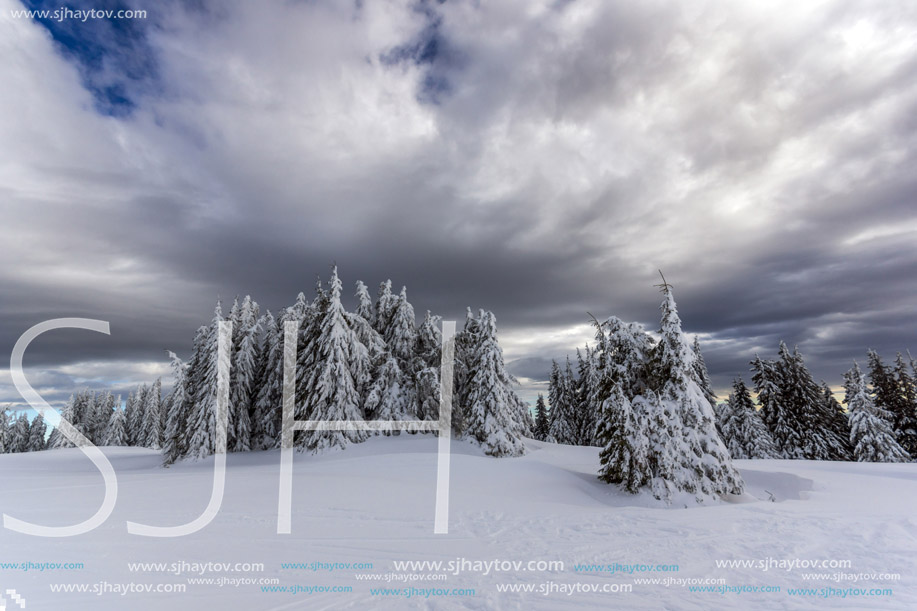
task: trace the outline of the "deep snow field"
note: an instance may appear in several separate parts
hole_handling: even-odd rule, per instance
[[[431,434],[380,438],[321,456],[296,453],[294,466],[292,535],[276,535],[279,451],[230,454],[224,502],[213,523],[193,535],[161,540],[127,534],[126,521],[171,527],[197,518],[211,495],[213,459],[161,468],[158,453],[138,448],[104,448],[118,475],[119,491],[115,511],[103,525],[88,534],[67,538],[42,538],[0,529],[0,590],[8,610],[21,608],[6,590],[15,590],[30,610],[93,609],[241,610],[422,608],[439,609],[917,609],[917,464],[867,464],[796,461],[736,461],[747,483],[747,495],[711,507],[677,502],[668,507],[648,495],[632,496],[597,481],[598,449],[529,442],[527,456],[494,460],[467,443],[452,442],[449,534],[433,535],[437,442]],[[78,449],[0,456],[0,512],[45,526],[82,522],[97,510],[103,495],[102,476]],[[394,566],[396,561],[443,562],[443,568]],[[145,583],[163,589],[186,587],[184,593],[140,592]],[[749,562],[745,568],[716,565],[737,560]],[[86,588],[86,592],[53,592],[61,587]],[[508,588],[532,587],[532,592],[500,592]],[[82,563],[82,568],[53,567],[58,563]],[[164,563],[143,570],[131,563]],[[805,568],[810,561],[827,562],[827,566]],[[874,588],[892,593],[861,595]],[[753,592],[754,587],[780,591]]]

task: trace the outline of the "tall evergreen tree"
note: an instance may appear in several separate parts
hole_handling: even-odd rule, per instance
[[[547,440],[549,423],[548,413],[543,394],[539,393],[536,401],[535,410],[535,418],[534,439],[541,441]]]
[[[189,387],[188,374],[190,367],[185,365],[175,353],[169,351],[173,380],[172,390],[164,403],[163,409],[166,414],[163,434],[162,453],[164,466],[171,465],[187,453],[190,440],[188,429],[188,417],[192,407],[193,393]],[[198,330],[196,337],[200,338],[203,333],[203,327]],[[110,424],[110,435],[112,434]]]
[[[192,411],[189,415],[188,423],[192,432],[188,444],[188,456],[195,458],[202,458],[215,453],[216,431],[217,389],[218,373],[221,367],[226,367],[229,363],[221,363],[219,351],[219,323],[223,321],[221,305],[219,302],[214,310],[214,315],[201,340],[200,354],[196,360],[197,367],[189,373],[193,376],[194,395]],[[223,358],[229,358],[227,353]]]
[[[902,354],[898,352],[894,372],[894,378],[898,388],[897,399],[894,412],[896,436],[901,438],[902,445],[911,457],[917,458],[917,381],[912,373],[913,370],[909,371]]]
[[[249,451],[252,447],[252,434],[253,390],[255,386],[255,371],[258,348],[258,339],[261,332],[258,304],[252,301],[251,296],[246,296],[233,318],[233,337],[230,394],[231,429],[227,440],[231,451]]]
[[[822,396],[821,409],[821,417],[830,439],[832,450],[831,459],[844,461],[853,459],[853,449],[850,444],[850,433],[848,416],[827,384],[823,380],[820,386]]]
[[[27,416],[24,412],[20,412],[19,416],[15,421],[13,428],[12,440],[10,452],[15,453],[20,453],[29,451],[30,433],[30,422]]]
[[[355,313],[371,324],[376,320],[375,311],[373,305],[367,286],[361,281],[357,281],[356,286],[356,291],[355,295],[358,301],[358,305]]]
[[[162,445],[161,414],[161,379],[159,377],[147,390],[144,394],[142,412],[143,419],[141,425],[141,429],[137,441],[137,445],[156,450],[160,449]]]
[[[756,409],[748,389],[741,378],[736,378],[733,385],[733,392],[720,410],[720,429],[724,443],[733,459],[764,459],[775,458],[779,456],[770,433]]]
[[[897,442],[890,424],[879,413],[867,390],[865,378],[859,368],[858,364],[854,363],[854,367],[845,374],[846,393],[850,417],[850,438],[856,460],[862,462],[907,462],[910,458],[908,454]]]
[[[693,341],[692,348],[695,354],[695,363],[694,367],[695,379],[711,406],[715,409],[717,404],[716,396],[712,389],[708,371],[701,350],[698,338],[695,334]]]
[[[548,392],[550,407],[550,422],[547,440],[554,443],[573,445],[577,443],[577,434],[573,412],[575,408],[571,401],[573,394],[571,390],[572,380],[567,376],[570,369],[568,360],[566,369],[562,371],[556,362],[552,362],[552,369]]]
[[[521,426],[516,420],[517,408],[510,394],[514,394],[506,385],[507,375],[504,368],[502,353],[496,339],[496,319],[492,313],[484,311],[479,321],[480,339],[472,368],[472,374],[468,384],[467,434],[481,444],[486,454],[494,456],[519,456],[525,452],[524,443],[520,434]]]
[[[412,368],[415,385],[414,395],[416,406],[414,410],[420,420],[435,420],[439,419],[440,403],[440,385],[441,349],[442,343],[441,320],[440,316],[433,316],[427,311],[423,322],[417,329],[414,353],[414,362]]]
[[[326,305],[320,315],[317,327],[318,335],[309,348],[311,354],[307,361],[312,364],[303,389],[305,401],[301,406],[299,419],[326,421],[363,420],[358,386],[359,374],[355,375],[358,359],[367,357],[365,350],[348,324],[344,309],[340,299],[342,287],[335,267],[332,271]],[[315,430],[307,432],[304,446],[315,452],[331,447],[344,447],[347,442],[362,442],[368,437],[364,431]]]
[[[109,424],[107,428],[104,445],[109,446],[123,446],[127,445],[126,424],[125,412],[122,408],[117,408],[112,412]]]
[[[0,454],[9,452],[11,441],[10,416],[7,407],[0,407]]]
[[[728,453],[716,431],[712,407],[695,380],[695,354],[682,329],[671,287],[663,281],[662,288],[664,299],[661,305],[662,317],[659,343],[653,350],[650,367],[651,377],[661,408],[647,418],[650,428],[655,432],[659,426],[670,435],[672,439],[660,438],[649,449],[650,462],[656,461],[656,476],[653,482],[654,494],[665,499],[674,490],[694,493],[699,497],[742,493],[745,483],[732,464]]]
[[[43,415],[40,413],[33,418],[29,428],[29,434],[27,446],[27,451],[40,451],[46,449],[46,439],[47,427],[45,423]]]

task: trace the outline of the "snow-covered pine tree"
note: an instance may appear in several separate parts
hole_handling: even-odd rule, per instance
[[[853,367],[845,375],[846,398],[849,410],[851,443],[856,460],[860,462],[906,462],[910,460],[910,456],[897,442],[889,422],[880,416],[866,387],[866,381],[856,361]]]
[[[28,442],[27,447],[27,451],[40,451],[46,449],[46,439],[47,427],[43,415],[39,413],[33,419],[30,425]]]
[[[218,301],[211,322],[201,340],[201,353],[198,360],[198,367],[192,372],[194,376],[193,383],[195,394],[188,420],[190,431],[187,456],[200,459],[215,453],[217,389],[218,370],[220,366],[219,357],[219,324],[223,319],[221,304]]]
[[[47,447],[51,449],[65,448],[74,446],[61,433],[59,429],[55,427],[52,431],[49,437]],[[71,394],[71,395],[61,415],[65,419],[72,424],[74,423],[74,409],[77,399],[77,394]]]
[[[255,385],[255,371],[258,348],[258,339],[261,332],[259,316],[259,306],[247,295],[238,308],[233,321],[233,338],[230,389],[230,429],[227,439],[229,451],[249,451],[252,447],[252,435],[253,389]]]
[[[562,371],[554,360],[552,363],[552,370],[549,382],[548,394],[550,406],[550,422],[547,440],[554,443],[574,445],[577,441],[576,429],[573,420],[573,411],[575,407],[570,400],[573,394],[570,390],[572,382],[568,377],[567,373],[570,369],[568,359],[566,369]]]
[[[390,353],[385,353],[380,356],[380,360],[374,372],[373,379],[365,399],[364,408],[365,417],[370,420],[389,421],[413,419],[413,389],[409,378],[400,368],[399,359]]]
[[[632,330],[612,316],[604,324],[593,318],[597,344],[594,354],[593,376],[595,380],[590,392],[592,402],[599,406],[593,442],[601,448],[599,478],[607,483],[617,484],[633,494],[649,483],[652,473],[648,455],[648,434],[645,409],[642,395],[635,395],[638,407],[635,411],[629,396],[635,386],[630,376],[643,368],[642,340]],[[628,362],[636,357],[640,364]]]
[[[133,393],[129,394],[126,410],[128,432],[128,436],[130,440],[130,445],[143,447],[145,443],[145,436],[143,431],[144,411],[146,404],[146,395],[149,389],[147,385],[141,384]]]
[[[869,350],[868,354],[869,368],[869,376],[873,389],[873,398],[875,405],[882,413],[888,413],[891,417],[891,422],[896,439],[901,447],[912,457],[917,457],[917,417],[902,398],[900,386],[893,370],[884,364],[878,354],[873,350]]]
[[[525,452],[524,443],[520,434],[521,424],[516,421],[518,406],[510,395],[515,393],[505,384],[507,379],[501,350],[496,339],[496,320],[492,312],[482,312],[479,321],[479,341],[476,354],[473,360],[467,391],[466,434],[477,441],[489,456],[519,456]]]
[[[607,483],[617,484],[630,493],[636,493],[650,482],[652,471],[648,458],[647,440],[648,436],[647,426],[643,409],[634,410],[629,400],[618,383],[613,383],[610,392],[604,393],[606,397],[604,401],[595,436],[601,448],[599,478]],[[638,395],[638,403],[642,405],[644,398]]]
[[[260,322],[262,329],[261,345],[258,351],[258,362],[255,382],[253,386],[252,411],[251,423],[252,427],[251,446],[253,450],[267,449],[274,446],[275,439],[280,430],[276,428],[272,416],[273,408],[270,397],[274,394],[275,389],[281,391],[282,380],[274,380],[273,372],[277,364],[276,360],[280,357],[280,349],[283,339],[283,331],[269,310],[262,318]],[[276,388],[272,388],[271,384],[276,384]]]
[[[141,446],[156,450],[160,449],[162,445],[161,414],[162,405],[161,396],[161,378],[157,378],[155,382],[148,388],[144,395],[142,411],[143,419],[141,423],[141,429],[137,444]]]
[[[806,367],[797,347],[791,354],[782,341],[777,365],[782,383],[780,387],[780,403],[796,423],[796,430],[801,444],[794,449],[799,457],[814,460],[832,460],[844,453],[844,448],[839,446],[839,441],[829,431],[821,390]]]
[[[576,349],[577,365],[577,375],[573,388],[575,400],[574,420],[576,429],[577,444],[585,446],[594,445],[595,441],[594,437],[597,423],[598,409],[593,402],[593,390],[597,382],[594,366],[594,360],[591,348],[587,345],[585,349],[585,357],[579,348]]]
[[[831,459],[845,461],[853,459],[853,449],[850,444],[850,437],[849,422],[847,414],[834,396],[833,392],[823,380],[820,386],[822,396],[821,409],[822,415],[821,417],[825,424],[826,431],[831,440],[832,452]]]
[[[372,388],[367,396],[366,411],[374,414],[373,419],[390,420],[395,419],[402,420],[415,418],[414,410],[416,402],[413,370],[415,344],[417,340],[415,328],[415,316],[413,308],[407,299],[406,288],[402,288],[400,295],[392,300],[392,307],[387,327],[385,328],[384,341],[389,351],[377,356],[377,363],[372,378]]]
[[[96,407],[95,424],[91,440],[97,445],[105,445],[105,441],[110,420],[113,412],[116,406],[115,398],[110,391],[106,391],[97,398]]]
[[[168,355],[170,359],[173,376],[172,390],[164,403],[165,421],[162,446],[163,465],[168,467],[187,453],[189,441],[188,422],[188,416],[192,407],[191,400],[193,394],[189,386],[189,373],[190,366],[186,366],[176,354],[169,350]],[[204,334],[203,327],[197,331],[196,338]],[[195,339],[195,346],[199,342]]]
[[[716,431],[713,409],[695,379],[695,353],[682,329],[671,287],[663,279],[662,288],[664,299],[661,305],[662,316],[659,342],[653,351],[651,362],[651,379],[655,386],[661,409],[656,418],[650,413],[647,418],[650,428],[669,422],[672,437],[670,445],[667,440],[662,440],[663,446],[650,446],[648,453],[651,465],[655,457],[658,462],[653,485],[655,496],[666,499],[672,490],[694,493],[697,498],[743,493],[744,485],[741,476],[732,464],[728,453]]]
[[[536,440],[543,441],[547,438],[549,424],[548,413],[543,394],[539,393],[536,401],[535,410],[535,420],[534,437]]]
[[[107,430],[104,445],[109,446],[123,446],[127,445],[127,436],[125,411],[118,407],[113,410]]]
[[[713,391],[708,372],[700,346],[698,338],[695,334],[693,341],[692,348],[695,354],[695,365],[694,367],[695,379],[711,406],[715,409],[717,404],[715,393]]]
[[[9,450],[11,436],[10,423],[10,416],[8,411],[8,407],[0,407],[0,454],[7,453]]]
[[[377,299],[375,309],[375,317],[373,326],[381,336],[385,336],[392,317],[397,306],[397,298],[392,292],[392,284],[391,280],[386,280],[380,284],[377,294]]]
[[[470,308],[467,308],[463,330],[455,335],[454,369],[454,392],[452,421],[453,435],[457,438],[464,437],[467,417],[468,393],[470,380],[473,374],[473,361],[477,353],[480,340],[479,333],[479,322],[472,312]]]
[[[724,443],[733,459],[766,459],[779,457],[769,431],[755,408],[751,395],[742,378],[736,378],[733,384],[733,391],[721,409],[721,422],[720,427]]]
[[[355,295],[358,301],[358,305],[355,313],[372,325],[376,318],[374,307],[367,287],[363,282],[358,280],[356,284],[356,291]]]
[[[13,453],[20,453],[29,451],[30,431],[30,422],[25,412],[20,412],[19,416],[15,421],[13,428],[11,451]]]
[[[440,326],[442,319],[438,316],[432,316],[428,310],[424,320],[417,330],[414,352],[414,360],[412,368],[415,388],[415,406],[414,410],[418,419],[429,420],[435,420],[439,419],[440,401],[440,377],[442,334]]]
[[[358,386],[360,374],[355,374],[359,357],[366,358],[366,350],[347,323],[346,313],[341,302],[341,283],[335,266],[332,271],[326,305],[318,316],[317,336],[308,348],[309,352],[306,362],[311,364],[303,389],[304,402],[299,406],[296,420],[340,421],[362,420],[361,397]],[[366,432],[358,430],[317,430],[307,432],[304,441],[299,444],[315,452],[332,447],[344,447],[347,442],[363,442],[367,437]]]
[[[779,458],[802,458],[801,453],[796,453],[796,448],[801,447],[801,438],[798,434],[798,424],[789,418],[789,414],[782,408],[780,394],[781,382],[776,362],[768,359],[762,359],[756,354],[754,360],[750,362],[754,387],[760,406],[760,415],[768,428],[775,446]]]
[[[414,345],[416,341],[415,320],[415,315],[413,307],[407,300],[406,287],[403,287],[398,297],[394,298],[394,306],[392,310],[388,325],[383,336],[389,351],[399,360],[402,365],[409,363],[413,357]]]
[[[903,355],[899,351],[897,355],[894,371],[894,377],[898,387],[897,402],[897,409],[895,413],[895,422],[897,427],[903,431],[902,438],[905,442],[903,446],[910,456],[917,458],[917,381],[912,373],[908,368],[904,361]],[[910,359],[911,365],[914,359]]]

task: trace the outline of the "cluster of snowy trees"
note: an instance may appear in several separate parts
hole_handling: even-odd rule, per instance
[[[219,303],[209,324],[198,328],[187,363],[171,353],[173,380],[170,392],[162,397],[160,380],[131,394],[124,409],[117,409],[110,395],[77,394],[65,410],[65,417],[97,445],[135,445],[162,450],[165,465],[186,457],[204,457],[215,451],[219,323],[225,320],[232,322],[229,368],[229,420],[226,445],[230,452],[278,448],[281,434],[284,333],[284,323],[292,320],[298,327],[295,411],[295,420],[435,420],[439,419],[441,348],[440,317],[428,313],[418,326],[405,288],[394,294],[390,280],[381,284],[374,303],[364,283],[356,282],[357,311],[347,311],[341,302],[342,285],[335,267],[326,286],[319,282],[311,302],[301,292],[295,303],[274,315],[270,312],[261,313],[258,304],[249,297],[234,302],[226,318]],[[497,337],[496,316],[481,309],[476,316],[469,309],[463,330],[456,334],[453,435],[476,441],[492,456],[515,456],[524,453],[523,437],[531,435],[532,419],[527,406],[513,390],[514,379],[506,371]],[[299,448],[314,451],[366,440],[367,431],[298,431],[293,441]],[[50,436],[54,448],[66,444],[56,431]]]
[[[678,492],[693,493],[698,501],[728,494],[742,494],[744,484],[716,430],[713,395],[702,359],[695,343],[690,342],[682,330],[671,287],[663,281],[662,317],[659,342],[655,341],[638,323],[626,323],[613,316],[602,322],[594,320],[596,345],[577,352],[577,374],[568,360],[564,369],[554,364],[549,385],[549,410],[540,396],[536,404],[535,434],[537,438],[558,443],[597,445],[601,448],[599,478],[634,493],[648,487],[658,499],[670,499]]]
[[[160,449],[162,441],[163,405],[161,380],[157,379],[152,385],[141,384],[136,390],[130,393],[123,407],[120,395],[116,398],[109,392],[100,393],[85,389],[72,395],[61,415],[90,441],[97,446],[136,446]],[[48,439],[48,449],[73,447],[72,443],[63,436],[58,429],[53,429]]]
[[[752,364],[752,378],[758,406],[752,399],[750,391],[741,379],[736,380],[728,400],[717,409],[718,425],[733,458],[779,458],[825,460],[854,460],[868,462],[894,462],[907,461],[917,457],[917,377],[913,358],[907,364],[900,353],[893,368],[885,365],[875,351],[869,351],[869,382],[856,363],[844,376],[846,410],[841,406],[826,383],[816,384],[797,348],[791,351],[781,342],[776,360],[766,360],[756,357]]]
[[[7,409],[1,409],[0,414],[0,453],[15,453],[45,450],[47,446],[46,437],[47,427],[43,418],[40,414],[30,421],[25,412],[20,412],[18,417]]]

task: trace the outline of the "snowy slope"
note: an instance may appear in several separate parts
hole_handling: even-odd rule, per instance
[[[799,461],[737,461],[749,489],[744,498],[713,506],[665,507],[648,495],[629,496],[597,481],[598,449],[528,442],[530,452],[522,458],[493,459],[469,445],[453,442],[450,534],[433,535],[436,440],[431,436],[380,438],[318,457],[298,453],[294,465],[293,534],[276,535],[279,452],[230,454],[225,500],[215,521],[195,535],[172,539],[150,539],[127,534],[126,520],[165,526],[192,521],[204,508],[210,495],[213,459],[161,468],[158,453],[136,448],[105,448],[117,472],[120,490],[115,511],[105,524],[87,535],[64,539],[46,539],[0,530],[0,593],[12,588],[27,601],[27,609],[372,609],[379,608],[486,609],[618,608],[623,609],[917,609],[917,465],[830,463]],[[80,522],[95,511],[102,498],[102,477],[77,449],[0,456],[0,511],[21,519],[52,526]],[[177,575],[164,570],[131,571],[127,563],[264,563],[264,572],[215,570]],[[52,593],[52,584],[109,584],[183,584],[187,592]],[[635,583],[635,579],[725,579],[726,587],[780,586],[781,592],[692,592],[687,585]],[[472,561],[564,561],[564,570],[487,570]],[[351,592],[262,592],[261,584],[230,585],[239,579],[277,579],[286,588],[351,587]],[[473,595],[373,595],[372,588],[474,588]],[[675,571],[576,571],[576,564],[678,565]],[[804,579],[809,573],[841,574],[898,573],[901,580],[833,581]],[[395,569],[393,561],[453,561],[464,558],[466,570]],[[427,575],[447,572],[447,580],[405,582],[358,579],[356,575]],[[281,563],[372,563],[372,569],[283,569]],[[717,568],[716,561],[768,559],[784,562],[769,568]],[[850,560],[850,568],[786,568],[786,561]],[[3,563],[83,563],[82,570],[3,568]],[[603,586],[632,585],[632,592],[567,592],[560,588]],[[789,588],[830,588],[839,591],[834,597],[789,594]],[[892,596],[854,596],[847,588],[892,588]],[[535,593],[498,592],[507,585],[535,585]],[[224,584],[188,584],[189,578],[225,579]],[[19,608],[7,597],[7,609]],[[537,588],[554,588],[546,596]]]

